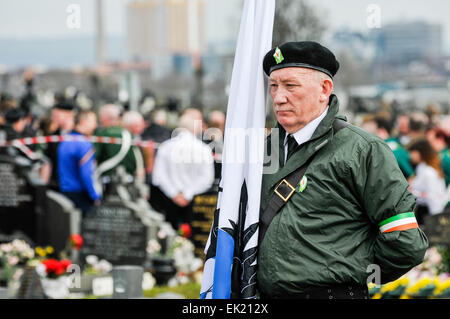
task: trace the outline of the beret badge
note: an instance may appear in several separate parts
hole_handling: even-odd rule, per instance
[[[281,63],[284,59],[284,58],[280,49],[277,47],[273,56],[275,59],[277,64]]]

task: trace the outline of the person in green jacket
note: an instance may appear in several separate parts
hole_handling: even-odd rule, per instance
[[[391,137],[392,129],[392,125],[389,119],[384,117],[380,115],[376,115],[371,122],[374,124],[373,132],[369,131],[384,140],[392,151],[403,174],[407,180],[414,176],[414,169],[411,163],[410,157],[408,152],[399,142],[397,138]]]
[[[99,111],[99,119],[101,128],[97,130],[95,135],[100,137],[115,138],[121,138],[122,140],[121,144],[107,143],[95,143],[96,150],[97,170],[101,175],[110,175],[115,173],[115,169],[120,165],[124,167],[126,172],[132,176],[135,176],[137,166],[132,143],[133,137],[131,133],[122,126],[120,110],[118,106],[113,104],[108,104],[101,107]]]
[[[348,125],[335,133],[333,124],[338,116],[339,104],[338,98],[333,93],[333,77],[339,68],[339,64],[331,51],[315,42],[287,42],[266,53],[262,68],[269,77],[270,91],[277,120],[280,170],[272,174],[263,174],[261,194],[261,215],[265,210],[271,198],[284,178],[312,159],[299,185],[292,185],[293,193],[285,198],[286,202],[270,223],[259,245],[257,280],[260,298],[368,298],[367,283],[373,279],[377,285],[395,280],[423,261],[425,252],[428,247],[428,240],[415,219],[415,198],[408,190],[408,185],[389,146],[380,138],[352,125]],[[268,139],[267,150],[276,137],[271,135]]]

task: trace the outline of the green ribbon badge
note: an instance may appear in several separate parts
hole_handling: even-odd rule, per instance
[[[305,189],[307,185],[307,178],[308,177],[304,176],[303,177],[299,183],[299,187],[298,190],[299,192],[303,192]]]
[[[273,56],[274,56],[275,59],[278,65],[280,63],[284,60],[283,54],[282,56],[281,50],[277,47]]]

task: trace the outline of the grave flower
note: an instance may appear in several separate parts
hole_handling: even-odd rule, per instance
[[[150,239],[148,242],[146,250],[150,255],[154,255],[158,254],[161,250],[161,246],[159,242],[158,241],[154,239]]]
[[[54,253],[54,251],[53,247],[49,246],[44,247],[38,246],[35,248],[35,252],[39,257],[44,258]]]
[[[11,242],[2,244],[0,246],[0,286],[6,286],[11,279],[15,279],[16,274],[21,266],[25,265],[30,259],[34,257],[34,250],[23,240],[16,239]]]
[[[190,225],[187,223],[183,223],[180,227],[178,233],[182,236],[186,238],[188,238],[190,237],[192,232],[191,229]]]
[[[83,244],[83,239],[81,235],[79,234],[72,234],[70,237],[70,242],[74,250],[80,250]]]
[[[98,256],[93,255],[90,255],[86,256],[86,263],[84,271],[87,274],[106,274],[110,272],[111,271],[113,267],[111,263],[104,259],[99,260]]]
[[[46,276],[49,278],[57,278],[62,275],[66,273],[68,267],[72,264],[70,260],[66,259],[64,259],[60,261],[56,259],[47,259],[42,262],[42,263],[45,267]]]

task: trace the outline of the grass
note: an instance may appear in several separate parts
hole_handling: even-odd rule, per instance
[[[145,290],[143,293],[144,297],[148,297],[152,298],[162,293],[171,292],[185,296],[186,299],[199,299],[201,285],[197,283],[193,282],[189,282],[189,283],[172,287],[164,286],[156,286],[149,290]]]
[[[153,298],[160,294],[170,292],[174,293],[179,294],[185,297],[185,299],[199,299],[201,285],[197,283],[193,282],[189,282],[189,283],[172,287],[166,286],[155,286],[150,290],[143,290],[143,296],[147,298]],[[90,294],[86,294],[82,299],[98,299],[101,297]],[[107,297],[112,297],[110,296],[104,296]]]

